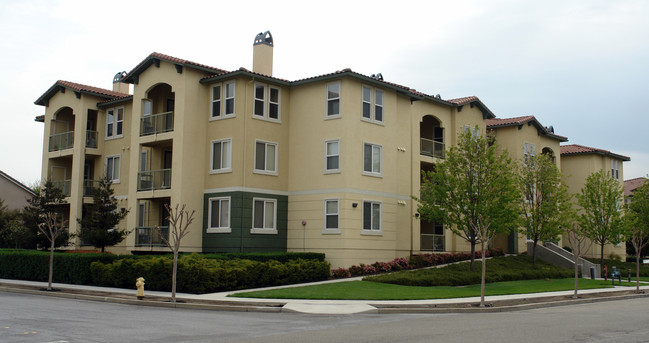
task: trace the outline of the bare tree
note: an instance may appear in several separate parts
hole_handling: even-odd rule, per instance
[[[56,241],[59,235],[65,232],[64,223],[65,222],[57,223],[58,219],[57,220],[58,215],[54,212],[47,212],[41,216],[41,223],[38,224],[38,228],[41,233],[49,240],[50,244],[49,274],[48,279],[48,285],[47,290],[52,291],[53,268],[54,252]]]
[[[583,252],[588,251],[592,245],[592,241],[588,239],[587,231],[580,226],[576,221],[572,226],[568,226],[564,228],[566,235],[567,240],[572,250],[574,258],[574,283],[575,281],[573,298],[576,299],[578,298],[578,288],[579,274],[578,272],[579,260]]]
[[[639,285],[640,269],[640,259],[642,250],[649,242],[649,183],[645,180],[642,186],[635,190],[623,218],[627,239],[630,240],[635,250],[636,260],[636,293],[640,293]]]
[[[165,208],[168,214],[167,218],[169,222],[169,238],[164,236],[160,228],[156,226],[156,230],[167,247],[172,251],[173,255],[172,280],[172,302],[176,302],[176,293],[177,263],[181,240],[189,233],[189,227],[194,219],[195,210],[190,211],[186,210],[186,206],[184,203],[180,209],[177,203],[174,208],[165,203]]]

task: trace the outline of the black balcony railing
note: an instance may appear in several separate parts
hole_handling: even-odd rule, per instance
[[[50,152],[68,149],[73,147],[74,143],[74,131],[67,131],[69,132],[60,133],[49,136],[49,143],[48,147]]]
[[[422,155],[424,155],[439,158],[445,158],[445,143],[425,138],[420,138],[420,150]]]
[[[137,247],[162,247],[167,246],[162,238],[163,237],[168,240],[169,236],[169,226],[158,226],[160,231],[156,230],[156,226],[149,226],[147,227],[136,227],[135,230],[136,230],[135,245]]]
[[[156,170],[141,172],[138,173],[138,178],[137,191],[143,191],[154,190],[169,189],[171,185],[171,169],[163,169],[161,170]]]
[[[151,135],[161,133],[170,132],[174,130],[174,112],[173,111],[151,115],[144,116],[141,120],[140,125],[140,136]]]

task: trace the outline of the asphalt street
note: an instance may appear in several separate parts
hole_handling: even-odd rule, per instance
[[[59,343],[88,342],[350,342],[544,342],[649,342],[649,298],[645,298],[546,308],[516,312],[468,314],[388,314],[314,315],[288,313],[226,312],[161,308],[86,301],[0,292],[0,342],[55,342]]]

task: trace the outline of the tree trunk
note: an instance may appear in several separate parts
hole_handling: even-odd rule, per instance
[[[178,250],[179,249],[174,249],[173,263],[172,272],[172,302],[176,303],[176,286],[177,270]]]
[[[640,265],[640,253],[636,247],[636,293],[640,293],[639,287],[639,283]]]
[[[574,246],[573,246],[574,266],[574,291],[573,298],[576,299],[578,298],[578,287],[579,277],[578,270],[579,254],[579,250],[578,252],[579,247],[578,246],[576,250]]]
[[[101,253],[104,253],[105,252],[105,248],[103,245],[101,248]]]
[[[482,263],[481,280],[481,300],[480,307],[485,307],[485,294],[486,272],[486,260],[485,243],[483,238],[481,241],[481,250],[482,254],[481,259]]]
[[[535,267],[536,263],[536,249],[538,241],[539,240],[535,238],[533,242],[533,246],[532,250],[533,254],[533,264]]]
[[[53,237],[51,240],[50,252],[49,271],[48,282],[48,286],[47,290],[50,291],[52,290],[53,270],[54,249],[55,244],[55,240]]]
[[[471,240],[471,256],[470,268],[471,272],[474,272],[475,270],[474,266],[475,264],[475,247],[476,243],[474,238],[473,240]]]
[[[602,239],[602,242],[600,246],[600,270],[604,271],[604,261],[603,263],[604,257],[604,242]]]

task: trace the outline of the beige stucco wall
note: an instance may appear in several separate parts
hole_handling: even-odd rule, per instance
[[[3,202],[3,206],[5,206],[9,210],[19,210],[23,208],[28,205],[27,200],[32,198],[32,194],[27,191],[21,187],[17,185],[12,181],[0,175],[0,198]]]

